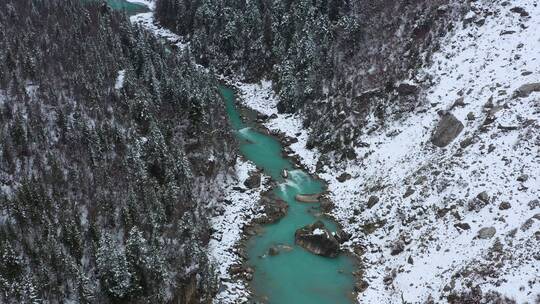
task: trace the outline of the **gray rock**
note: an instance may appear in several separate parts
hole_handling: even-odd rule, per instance
[[[526,231],[531,228],[534,223],[534,222],[533,218],[530,218],[528,219],[523,223],[521,227],[520,227],[522,231]]]
[[[263,198],[264,211],[266,215],[265,223],[272,223],[276,222],[286,215],[288,211],[288,204],[285,202],[281,200],[272,200]]]
[[[295,231],[295,243],[314,254],[329,257],[337,257],[340,250],[340,246],[337,240],[321,221],[318,221],[312,224],[303,227]]]
[[[478,238],[481,239],[488,239],[492,238],[495,234],[496,233],[496,229],[493,227],[484,227],[478,231]]]
[[[458,223],[454,224],[455,227],[462,230],[469,230],[471,228],[469,224],[467,223]]]
[[[351,237],[351,234],[350,234],[345,231],[341,229],[337,229],[337,230],[334,236],[338,241],[339,243],[343,243],[349,241]]]
[[[520,14],[521,17],[525,17],[529,16],[529,14],[524,8],[520,7],[513,7],[513,8],[509,10],[514,13]]]
[[[406,190],[403,196],[403,198],[409,197],[410,195],[414,194],[415,190],[411,187],[409,186]]]
[[[244,184],[247,188],[252,189],[260,187],[261,181],[261,174],[258,172],[254,172],[250,174],[250,175],[244,182]]]
[[[511,208],[511,204],[508,202],[501,202],[499,206],[499,210],[506,210]]]
[[[468,137],[470,138],[467,138],[460,142],[460,146],[463,150],[464,149],[472,144],[473,144],[474,140],[473,137]]]
[[[335,206],[334,205],[331,200],[326,197],[321,197],[320,202],[320,208],[322,212],[324,212],[328,213],[333,210]]]
[[[527,174],[524,174],[520,175],[517,179],[517,181],[522,182],[526,182],[528,180],[529,176]]]
[[[444,147],[451,143],[461,132],[465,126],[453,115],[446,112],[442,117],[431,138],[431,142],[436,146],[440,147]]]
[[[341,183],[342,183],[352,178],[352,176],[348,173],[345,172],[343,173],[339,176],[336,179]]]
[[[390,254],[393,255],[397,255],[404,251],[405,247],[405,243],[400,240],[399,240],[392,245]]]
[[[363,292],[364,291],[369,287],[369,283],[367,281],[363,280],[361,280],[361,281],[355,284],[354,290],[359,293]]]
[[[397,90],[398,94],[403,96],[404,95],[410,95],[415,94],[418,90],[419,89],[418,86],[411,84],[406,83],[402,83],[398,85]]]
[[[530,84],[525,84],[520,87],[515,91],[514,96],[517,97],[528,97],[531,93],[536,92],[540,92],[540,83],[528,83]]]
[[[370,208],[371,208],[379,202],[379,197],[375,196],[370,196],[367,203],[367,207]]]
[[[471,121],[475,120],[476,117],[475,116],[473,112],[469,112],[467,115],[467,120]]]
[[[540,200],[536,199],[533,200],[529,202],[528,201],[528,205],[530,209],[530,210],[534,210],[536,208],[540,207]]]
[[[489,195],[486,191],[482,191],[484,192],[479,193],[476,198],[482,201],[483,202],[488,203],[490,199]]]
[[[466,105],[464,101],[465,98],[463,96],[455,100],[451,108],[452,109],[453,109],[457,107],[462,107]]]
[[[275,256],[279,254],[279,251],[277,247],[273,246],[271,246],[268,251],[268,254],[271,256]]]

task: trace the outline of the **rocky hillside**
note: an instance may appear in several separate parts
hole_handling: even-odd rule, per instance
[[[434,51],[429,61],[413,70],[402,87],[405,91],[418,90],[418,105],[404,112],[399,104],[387,104],[385,120],[378,116],[378,111],[372,108],[368,113],[349,160],[312,145],[309,139],[319,137],[317,129],[305,128],[305,115],[278,114],[275,108],[279,100],[265,83],[257,85],[238,85],[244,92],[244,100],[247,105],[272,117],[265,123],[269,128],[299,140],[290,147],[311,169],[330,182],[329,194],[336,206],[331,213],[343,224],[352,237],[347,247],[363,255],[364,282],[357,286],[359,302],[374,303],[538,303],[540,299],[540,253],[538,243],[540,239],[540,58],[539,50],[540,2],[524,1],[476,1],[447,34],[437,38],[440,49]],[[333,135],[333,128],[327,128],[328,137]],[[347,111],[343,111],[344,120],[349,120]],[[379,93],[368,91],[365,96]]]
[[[205,303],[210,301],[217,287],[207,254],[207,245],[210,239],[209,202],[217,197],[217,192],[235,159],[234,146],[214,79],[196,67],[188,54],[177,55],[148,32],[130,23],[125,16],[98,2],[72,0],[9,0],[0,2],[0,243],[0,303]]]

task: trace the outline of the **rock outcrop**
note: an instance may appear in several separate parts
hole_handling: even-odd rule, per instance
[[[252,189],[260,187],[261,181],[261,173],[257,172],[254,172],[250,174],[250,175],[244,182],[244,184],[247,188]]]
[[[328,257],[337,257],[340,250],[339,242],[325,226],[323,222],[319,221],[296,230],[295,237],[295,243],[312,253],[318,255]]]
[[[540,83],[529,83],[521,86],[515,91],[514,96],[517,97],[528,97],[531,93],[536,92],[540,92]]]
[[[277,199],[272,200],[272,199],[262,197],[262,203],[264,207],[264,212],[267,216],[263,219],[265,223],[275,223],[286,215],[288,211],[288,205],[285,201]]]

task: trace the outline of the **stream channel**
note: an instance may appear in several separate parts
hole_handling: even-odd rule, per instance
[[[289,206],[287,215],[274,224],[263,225],[261,233],[247,241],[248,264],[255,270],[251,286],[255,296],[255,301],[276,304],[337,304],[352,303],[354,279],[352,273],[356,268],[353,259],[344,253],[335,258],[329,258],[315,255],[296,245],[294,241],[295,230],[320,219],[330,231],[337,231],[336,222],[321,214],[319,204],[297,202],[295,198],[297,194],[309,194],[322,193],[326,186],[322,181],[315,179],[301,169],[296,169],[290,159],[284,158],[280,142],[273,137],[257,131],[255,125],[247,125],[243,120],[238,110],[234,90],[222,87],[221,92],[226,104],[227,113],[240,145],[239,150],[244,157],[253,163],[276,182],[277,186],[272,190],[274,195],[286,202]],[[268,252],[270,247],[280,248],[278,255],[270,256]],[[288,177],[284,179],[282,175],[283,170],[288,170]]]

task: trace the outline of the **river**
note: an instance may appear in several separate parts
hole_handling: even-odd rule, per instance
[[[296,194],[322,193],[325,189],[325,185],[299,169],[295,169],[290,160],[282,156],[282,146],[275,138],[259,132],[245,123],[240,115],[236,104],[234,91],[227,88],[220,88],[224,98],[229,119],[239,141],[241,154],[260,168],[278,184],[273,191],[275,195],[289,204],[288,214],[277,223],[263,226],[263,232],[249,240],[247,246],[248,264],[255,269],[254,277],[251,286],[255,294],[255,301],[277,304],[331,304],[352,303],[354,279],[352,273],[356,268],[353,259],[344,254],[336,258],[327,258],[315,255],[294,244],[294,234],[297,229],[321,219],[330,230],[336,231],[335,222],[320,214],[319,204],[298,203],[295,199]],[[275,256],[268,255],[268,249],[273,246],[288,249]],[[285,169],[289,171],[289,176],[286,180],[280,173]]]
[[[224,99],[229,120],[240,145],[239,149],[242,155],[253,163],[278,184],[272,193],[287,203],[289,207],[287,215],[276,223],[263,226],[263,232],[247,241],[248,264],[255,269],[251,287],[255,297],[253,301],[271,304],[340,304],[353,303],[353,291],[354,279],[352,272],[357,268],[352,258],[344,254],[334,258],[327,258],[315,255],[294,244],[295,230],[318,220],[323,221],[328,229],[335,231],[337,227],[333,221],[321,214],[319,204],[298,203],[295,199],[296,194],[307,194],[322,193],[325,189],[325,184],[299,169],[295,169],[291,161],[282,155],[283,148],[278,140],[273,137],[257,131],[253,125],[246,124],[242,119],[236,104],[234,91],[223,86],[220,91]],[[125,10],[129,16],[149,10],[142,4],[131,3],[124,0],[108,0],[109,5],[115,9]],[[269,248],[274,246],[282,249],[277,256],[268,255]],[[283,170],[287,170],[290,174],[286,179],[282,177]]]

